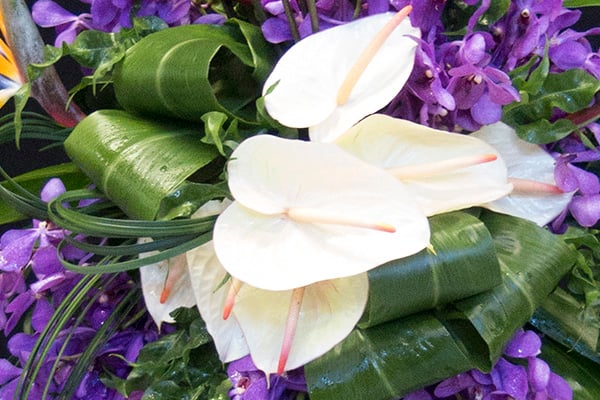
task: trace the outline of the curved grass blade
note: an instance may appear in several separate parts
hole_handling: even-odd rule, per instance
[[[72,289],[58,306],[33,347],[19,379],[18,389],[15,393],[14,399],[21,399],[25,400],[29,398],[29,393],[42,367],[43,361],[49,352],[49,348],[58,335],[61,329],[74,314],[78,310],[89,290],[93,288],[100,279],[100,275],[89,275],[83,277]]]
[[[100,328],[79,359],[69,376],[58,398],[60,400],[67,400],[72,398],[75,393],[93,358],[97,355],[101,348],[116,331],[123,324],[130,318],[130,313],[141,298],[141,291],[133,289],[119,303],[118,305]]]

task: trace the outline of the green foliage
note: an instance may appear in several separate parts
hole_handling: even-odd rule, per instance
[[[164,198],[172,194],[193,175],[201,182],[207,182],[213,177],[206,168],[217,159],[218,154],[214,147],[201,143],[199,134],[193,127],[175,122],[170,123],[143,119],[119,110],[100,110],[86,117],[73,131],[65,142],[65,149],[73,161],[86,173],[102,192],[123,210],[131,218],[151,220],[156,218]],[[193,211],[187,208],[181,208],[186,212]],[[170,215],[173,216],[190,216],[186,215]],[[180,199],[183,203],[187,199]]]
[[[510,104],[504,107],[502,120],[515,129],[520,138],[533,143],[543,144],[554,142],[566,136],[577,128],[576,124],[567,118],[553,119],[556,110],[561,110],[568,114],[582,110],[589,106],[600,87],[600,81],[581,69],[573,69],[558,74],[548,72],[549,65],[545,56],[529,76],[527,68],[516,69],[512,74],[513,83],[519,91],[522,100]]]
[[[558,283],[563,275],[570,270],[575,258],[573,250],[558,236],[554,235],[532,223],[518,218],[485,212],[481,218],[493,239],[496,256],[501,268],[503,283],[489,290],[439,309],[435,312],[425,311],[366,329],[357,328],[344,340],[320,358],[306,365],[305,369],[311,397],[316,400],[333,398],[387,400],[475,367],[485,372],[490,369],[514,331],[523,325]],[[398,292],[394,302],[403,302],[404,293]]]
[[[444,8],[443,20],[447,35],[465,35],[469,19],[481,4],[470,6],[463,0],[447,2]],[[489,26],[495,22],[507,12],[510,4],[510,0],[500,0],[498,1],[491,1],[489,9],[479,18],[475,27],[476,30],[485,29],[489,29]]]
[[[202,399],[213,400],[228,399],[227,391],[231,386],[226,382],[227,377],[222,364],[218,359],[210,337],[196,310],[189,310],[195,313],[195,318],[190,318],[191,314],[187,312],[186,321],[178,320],[178,330],[146,345],[141,351],[137,361],[127,379],[123,380],[116,378],[109,379],[105,382],[126,395],[134,391],[145,391],[143,399]]]
[[[257,125],[255,99],[259,97],[262,84],[271,67],[273,60],[272,48],[262,39],[259,28],[242,21],[231,19],[224,26],[202,25],[189,25],[173,28],[152,34],[133,46],[114,73],[114,86],[117,99],[126,110],[147,115],[168,117],[194,121],[199,121],[201,116],[209,112],[218,111],[245,124]]]

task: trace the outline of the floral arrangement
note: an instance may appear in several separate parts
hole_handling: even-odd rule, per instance
[[[278,0],[213,2],[178,0],[91,0],[76,2],[0,0],[0,106],[11,100],[15,110],[0,118],[1,142],[43,140],[63,149],[71,160],[12,177],[0,168],[0,223],[22,223],[4,230],[0,238],[0,325],[7,345],[0,363],[0,398],[5,399],[416,399],[600,399],[599,178],[600,55],[586,39],[600,33],[600,27],[579,33],[571,28],[582,14],[576,7],[600,5],[594,1],[527,0],[477,1]],[[39,30],[55,28],[55,43],[44,44]],[[67,91],[60,79],[77,75],[77,83]],[[34,99],[44,112],[28,111]]]

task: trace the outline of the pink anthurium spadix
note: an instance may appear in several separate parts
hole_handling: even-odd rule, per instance
[[[361,121],[337,139],[335,143],[343,149],[366,162],[382,168],[395,177],[414,193],[415,198],[424,212],[428,216],[469,207],[492,201],[508,194],[512,189],[512,185],[508,182],[507,168],[497,150],[485,142],[474,137],[437,130],[405,120],[394,118],[380,114],[374,114]]]
[[[235,284],[232,279],[226,280],[227,274],[212,250],[212,241],[187,253],[189,268],[199,309],[213,338],[222,362],[231,361],[250,353],[256,366],[267,374],[283,372],[301,366],[325,353],[348,335],[362,315],[368,296],[368,278],[366,273],[314,283],[305,287],[279,291],[262,290],[243,283],[236,288],[235,303],[228,318],[222,319],[222,311],[229,295],[229,288]],[[291,316],[293,320],[293,333],[289,334]],[[290,314],[290,309],[296,307],[296,311]],[[303,293],[298,300],[299,289]]]
[[[427,247],[430,235],[428,221],[404,185],[386,172],[360,160],[333,144],[284,139],[268,135],[258,135],[243,141],[234,152],[228,164],[228,181],[230,190],[235,200],[218,218],[215,224],[213,238],[216,253],[224,268],[235,278],[257,288],[269,290],[287,290],[305,286],[315,282],[359,274],[391,260],[411,255]]]
[[[389,103],[405,84],[413,68],[417,42],[413,39],[420,37],[419,29],[412,27],[407,16],[411,9],[410,5],[396,14],[392,13],[377,14],[313,34],[294,45],[282,56],[264,85],[265,105],[269,114],[285,126],[297,128],[308,128],[313,141],[331,141],[365,116],[377,111]]]
[[[538,145],[524,141],[518,137],[514,129],[500,121],[494,124],[485,126],[470,135],[488,143],[496,149],[505,161],[508,169],[509,181],[515,186],[511,193],[498,199],[482,205],[485,207],[497,212],[511,215],[530,220],[541,226],[545,225],[558,216],[568,205],[574,193],[564,193],[556,185],[554,178],[555,159]]]

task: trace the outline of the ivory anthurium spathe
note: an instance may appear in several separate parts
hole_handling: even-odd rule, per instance
[[[145,304],[149,313],[159,328],[163,322],[171,323],[175,320],[169,314],[180,307],[192,307],[197,304],[188,272],[188,265],[185,255],[180,255],[158,263],[150,264],[140,268],[140,277]],[[218,214],[230,204],[230,200],[219,201],[213,200],[204,204],[193,214],[191,218],[201,218]],[[151,239],[144,238],[140,241],[146,241]],[[142,258],[146,254],[141,254]]]
[[[412,70],[417,43],[412,37],[420,37],[420,30],[412,27],[408,18],[404,18],[410,10],[410,6],[397,13],[384,13],[362,18],[350,23],[325,30],[312,35],[295,44],[282,56],[264,85],[265,105],[269,114],[285,126],[297,128],[309,128],[311,141],[332,141],[366,115],[376,112],[390,102],[405,84]]]
[[[228,181],[230,190],[235,200],[218,218],[215,224],[213,238],[217,256],[227,271],[235,278],[257,288],[269,290],[286,290],[305,286],[315,282],[359,274],[386,262],[416,253],[429,245],[429,227],[427,219],[403,184],[384,171],[359,160],[333,144],[284,139],[268,135],[260,135],[244,140],[233,153],[228,165]]]
[[[507,178],[507,168],[496,149],[483,141],[473,137],[437,130],[405,120],[398,119],[380,114],[374,114],[361,121],[335,141],[338,146],[362,160],[386,170],[413,192],[424,213],[428,216],[454,210],[466,208],[494,200],[506,195],[513,189]]]
[[[196,303],[188,273],[185,255],[180,255],[173,258],[157,263],[148,265],[140,268],[140,278],[146,307],[157,326],[160,328],[162,322],[173,323],[174,319],[170,315],[171,312],[181,307],[193,307]]]
[[[225,320],[221,318],[224,305],[228,296],[229,286],[233,284],[230,280],[224,283],[227,273],[216,258],[210,242],[187,253],[188,262],[199,309],[215,342],[221,361],[226,362],[242,357],[249,352],[256,366],[267,374],[283,371],[281,363],[282,344],[286,342],[290,302],[296,289],[279,291],[262,290],[243,283],[238,289],[231,315]],[[291,345],[285,356],[285,370],[293,369],[303,365],[325,353],[348,335],[362,315],[368,296],[368,278],[366,272],[355,276],[319,282],[309,285],[305,288]]]
[[[555,159],[538,145],[527,142],[519,138],[511,127],[501,122],[493,124],[485,126],[470,135],[488,143],[496,149],[505,161],[508,169],[509,180],[514,184],[514,190],[509,194],[482,206],[497,212],[511,215],[530,220],[541,226],[545,225],[558,216],[568,205],[574,193],[564,193],[556,185],[554,178]]]

